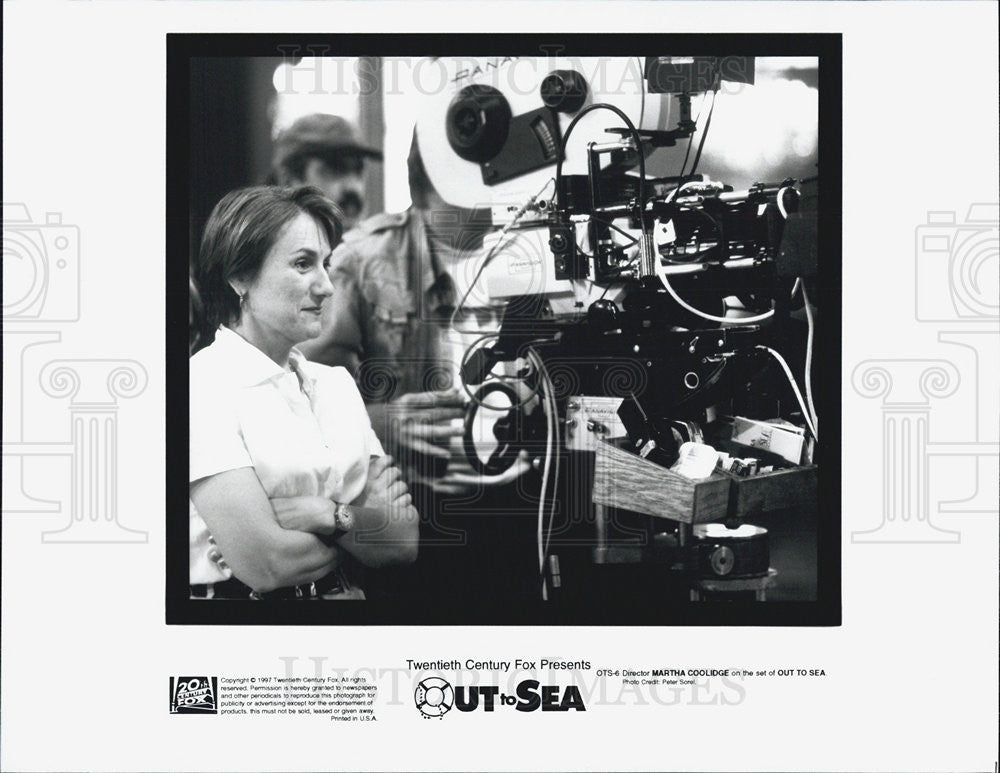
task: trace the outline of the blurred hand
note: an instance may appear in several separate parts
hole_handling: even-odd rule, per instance
[[[452,443],[453,439],[460,440],[463,432],[462,425],[454,420],[463,418],[465,414],[465,396],[456,390],[438,392],[409,393],[386,405],[369,405],[369,413],[376,433],[388,452],[393,454],[410,479],[441,477],[451,462],[458,460],[452,448],[461,445]]]
[[[436,493],[454,496],[465,496],[497,486],[508,484],[531,469],[527,451],[521,451],[511,467],[500,474],[491,476],[482,474],[473,469],[464,456],[464,451],[460,459],[453,460],[444,476],[439,478],[418,478],[418,481],[432,488]]]
[[[465,419],[466,395],[458,389],[440,392],[409,393],[387,405],[372,405],[368,407],[373,426],[383,445],[395,455],[408,481],[430,487],[435,493],[456,496],[466,496],[483,489],[511,482],[530,468],[526,453],[522,453],[510,469],[498,476],[485,476],[473,470],[465,457],[462,439],[464,428],[459,419]]]

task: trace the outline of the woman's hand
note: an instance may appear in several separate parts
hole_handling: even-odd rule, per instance
[[[364,491],[352,504],[357,507],[385,510],[392,510],[403,509],[411,505],[411,498],[406,485],[402,478],[399,468],[394,465],[392,457],[387,456],[373,458],[370,462],[368,477]]]
[[[374,567],[413,562],[417,554],[419,516],[412,504],[408,489],[391,457],[384,456],[371,459],[365,490],[349,505],[355,515],[355,523],[350,531],[337,537],[334,543],[366,565]],[[324,537],[334,534],[337,530],[335,515],[336,503],[321,496],[299,496],[270,499],[279,525],[285,529],[309,533]]]
[[[336,502],[321,496],[296,496],[292,497],[275,497],[270,500],[279,524],[285,529],[304,531],[319,535],[333,534],[337,528],[335,516]]]
[[[390,456],[382,456],[370,461],[369,473],[364,492],[349,505],[355,514],[355,524],[351,530],[336,542],[365,565],[376,567],[413,562],[417,557],[419,516],[412,504],[410,495],[398,469]]]

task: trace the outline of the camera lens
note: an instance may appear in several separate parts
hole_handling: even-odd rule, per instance
[[[465,160],[482,163],[495,157],[503,147],[507,139],[512,112],[508,101],[496,88],[483,85],[471,85],[462,89],[451,102],[446,115],[446,133],[450,145],[457,155]]]
[[[545,77],[540,86],[540,95],[544,104],[551,109],[566,113],[572,113],[578,111],[583,105],[586,99],[588,91],[588,85],[586,79],[578,72],[574,70],[555,70]]]

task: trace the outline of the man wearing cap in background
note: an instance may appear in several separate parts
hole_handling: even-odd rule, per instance
[[[343,117],[327,114],[312,114],[300,118],[279,134],[275,144],[273,168],[274,181],[280,185],[292,186],[313,185],[325,192],[343,211],[345,231],[354,228],[364,209],[364,162],[366,158],[382,160],[382,152],[362,142],[359,129]]]
[[[458,299],[453,275],[460,262],[480,253],[484,234],[494,229],[490,210],[465,210],[444,202],[428,177],[414,137],[408,162],[412,206],[404,213],[375,215],[357,226],[334,252],[330,274],[336,291],[325,309],[322,334],[299,347],[307,358],[332,366],[344,366],[355,376],[377,435],[405,472],[421,522],[420,550],[414,570],[405,570],[393,591],[414,594],[442,592],[456,600],[498,589],[498,576],[512,576],[512,567],[498,544],[517,538],[507,519],[482,515],[483,499],[488,490],[492,504],[527,462],[519,462],[508,474],[488,481],[474,473],[461,451],[461,419],[464,415],[465,392],[453,381],[456,333],[448,325]],[[530,578],[531,551],[518,549],[518,556],[528,559],[529,571],[515,573]],[[463,317],[464,325],[476,327],[483,322]]]

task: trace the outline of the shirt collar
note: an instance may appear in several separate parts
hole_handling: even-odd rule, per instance
[[[223,326],[218,329],[213,346],[219,347],[231,369],[232,375],[244,386],[254,386],[285,375],[289,373],[256,347],[227,327]],[[289,354],[290,362],[295,361],[298,365],[306,358],[294,347]]]

